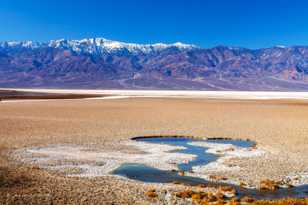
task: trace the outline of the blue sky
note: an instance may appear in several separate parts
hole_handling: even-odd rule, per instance
[[[142,43],[150,43],[161,42],[170,43],[179,41],[193,44],[203,47],[212,47],[217,45],[238,46],[252,48],[269,47],[275,45],[308,45],[308,1],[298,0],[169,0],[68,0],[0,0],[0,41],[7,40],[31,40],[44,41],[61,38],[78,39],[92,37],[102,37],[129,42]]]

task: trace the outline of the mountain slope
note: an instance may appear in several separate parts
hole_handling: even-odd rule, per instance
[[[67,88],[150,89],[189,89],[212,90],[295,90],[299,91],[308,90],[308,47],[304,46],[284,47],[275,47],[255,50],[220,46],[208,49],[201,48],[191,45],[179,43],[171,44],[138,44],[126,43],[99,38],[78,40],[55,40],[43,43],[29,41],[21,42],[0,42],[0,87],[34,87]]]

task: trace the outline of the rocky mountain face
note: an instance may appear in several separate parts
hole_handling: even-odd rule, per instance
[[[249,49],[220,46],[208,49],[180,43],[170,44],[136,44],[126,43],[99,38],[94,39],[72,40],[58,40],[42,43],[28,41],[22,42],[0,42],[0,87],[25,87],[48,88],[84,88],[117,89],[184,89],[213,90],[266,90],[295,91],[308,91],[308,46],[276,47],[255,50]]]

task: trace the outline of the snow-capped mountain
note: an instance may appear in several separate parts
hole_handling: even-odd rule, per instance
[[[43,44],[38,42],[28,41],[3,41],[5,42],[0,42],[0,47],[5,48],[30,48],[32,49],[41,47]]]
[[[149,89],[189,89],[212,90],[283,90],[308,91],[308,46],[276,46],[271,48],[257,49],[251,49],[236,47],[219,46],[207,49],[181,43],[167,44],[160,43],[156,44],[141,44],[127,43],[99,38],[91,38],[79,40],[67,40],[63,39],[46,42],[21,41],[23,42],[11,41],[0,43],[0,87],[41,87],[68,88]]]
[[[1,42],[0,47],[9,48],[28,48],[35,49],[41,47],[45,47],[65,49],[70,49],[73,51],[81,53],[88,53],[92,54],[103,53],[111,53],[125,50],[131,53],[146,53],[157,52],[166,49],[171,48],[175,48],[181,50],[185,50],[189,49],[198,48],[196,46],[188,44],[184,44],[180,42],[178,42],[171,44],[158,43],[154,44],[142,44],[128,43],[117,41],[110,40],[103,38],[86,38],[88,39],[76,40],[69,40],[65,39],[53,40],[46,42],[40,43],[42,42],[24,41],[15,41]]]

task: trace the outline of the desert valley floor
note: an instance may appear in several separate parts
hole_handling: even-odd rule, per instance
[[[0,204],[150,204],[165,203],[158,198],[151,199],[143,193],[149,190],[175,190],[188,189],[183,184],[149,184],[113,176],[83,177],[70,177],[62,173],[42,168],[36,164],[26,163],[19,154],[17,157],[18,151],[31,147],[44,147],[52,145],[69,145],[89,147],[93,146],[97,149],[119,151],[126,153],[140,152],[137,148],[126,142],[137,136],[166,135],[182,135],[196,137],[218,137],[251,140],[257,142],[257,147],[265,153],[262,157],[258,156],[249,158],[231,158],[226,162],[240,167],[239,171],[211,170],[208,174],[219,176],[225,176],[257,187],[262,180],[269,179],[278,181],[288,176],[299,175],[298,183],[308,184],[308,101],[304,99],[240,99],[184,97],[145,97],[139,96],[130,98],[84,99],[25,100],[21,101],[16,100],[0,102]]]

